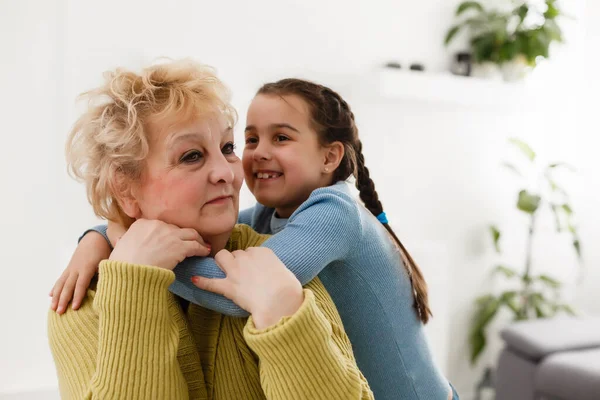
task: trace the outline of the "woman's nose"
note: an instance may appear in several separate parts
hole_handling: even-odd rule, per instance
[[[227,183],[229,184],[233,182],[235,174],[233,169],[233,165],[222,155],[217,157],[212,161],[211,165],[211,169],[209,175],[209,179],[211,183]]]

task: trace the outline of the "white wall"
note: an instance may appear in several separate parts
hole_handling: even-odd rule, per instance
[[[55,386],[53,363],[48,350],[46,335],[46,311],[50,283],[59,269],[57,248],[59,227],[61,223],[56,214],[60,199],[57,190],[57,171],[62,168],[61,143],[63,135],[57,128],[61,108],[55,99],[62,73],[63,58],[58,46],[60,11],[59,1],[22,1],[16,2],[0,1],[0,75],[2,91],[0,102],[3,144],[0,148],[1,203],[4,214],[0,223],[0,245],[2,256],[2,278],[0,282],[0,314],[3,318],[0,336],[0,392],[33,387]]]
[[[77,113],[74,96],[100,81],[100,72],[116,65],[139,66],[158,56],[189,56],[218,67],[221,77],[232,87],[243,125],[245,108],[255,89],[266,80],[298,73],[328,83],[347,95],[356,112],[368,164],[393,225],[420,262],[432,284],[436,316],[430,332],[438,360],[460,392],[469,393],[481,369],[471,370],[467,362],[466,335],[473,297],[490,288],[487,276],[493,261],[483,236],[486,223],[498,221],[515,234],[511,241],[518,248],[522,221],[512,209],[516,187],[513,178],[497,166],[506,153],[505,139],[516,134],[530,140],[542,154],[570,161],[581,169],[581,177],[571,183],[576,210],[580,212],[582,238],[589,272],[583,285],[577,289],[577,301],[586,311],[600,314],[596,292],[600,285],[599,250],[591,248],[600,226],[594,206],[599,203],[599,162],[595,160],[595,137],[591,91],[582,89],[580,98],[564,96],[548,110],[469,108],[434,103],[384,100],[363,84],[375,66],[396,58],[405,66],[414,61],[424,62],[430,70],[444,70],[448,60],[441,43],[456,2],[443,1],[381,0],[375,3],[331,0],[228,2],[164,1],[131,2],[33,1],[20,2],[1,1],[2,80],[11,95],[2,97],[3,118],[11,136],[2,158],[3,206],[8,212],[2,223],[2,247],[7,267],[0,291],[2,315],[7,317],[0,343],[0,392],[55,385],[54,372],[45,337],[46,293],[68,260],[78,234],[96,221],[86,202],[82,186],[71,181],[65,174],[62,148],[66,134]],[[585,18],[573,24],[572,41],[554,69],[563,85],[576,87],[581,74],[581,31]],[[571,261],[569,253],[554,245],[554,237],[543,238],[537,258],[544,265],[560,265]],[[587,49],[596,48],[598,42],[588,38]],[[243,203],[252,204],[251,196],[244,191]],[[493,351],[483,358],[493,361]],[[586,61],[599,65],[598,58]]]

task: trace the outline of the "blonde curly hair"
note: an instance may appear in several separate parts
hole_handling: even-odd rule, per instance
[[[166,62],[150,66],[137,73],[120,68],[104,73],[104,84],[79,96],[88,99],[88,108],[77,120],[66,142],[66,155],[69,174],[86,185],[87,197],[97,216],[128,226],[134,221],[124,213],[118,202],[119,196],[129,184],[139,179],[149,150],[148,124],[176,119],[182,122],[211,113],[222,112],[233,127],[238,116],[230,103],[230,93],[226,86],[219,80],[211,67],[187,59]]]

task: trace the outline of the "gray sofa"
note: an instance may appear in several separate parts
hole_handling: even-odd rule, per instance
[[[525,321],[512,324],[501,333],[505,346],[500,356],[495,378],[496,400],[600,400],[600,318],[555,318],[557,319]]]

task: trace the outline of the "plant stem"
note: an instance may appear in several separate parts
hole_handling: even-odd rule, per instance
[[[528,235],[526,251],[525,270],[523,277],[524,285],[523,294],[524,302],[522,310],[522,317],[527,318],[529,314],[530,300],[530,289],[532,281],[531,277],[532,255],[533,243],[533,239],[535,224],[535,217],[537,212],[535,212],[531,215]]]

